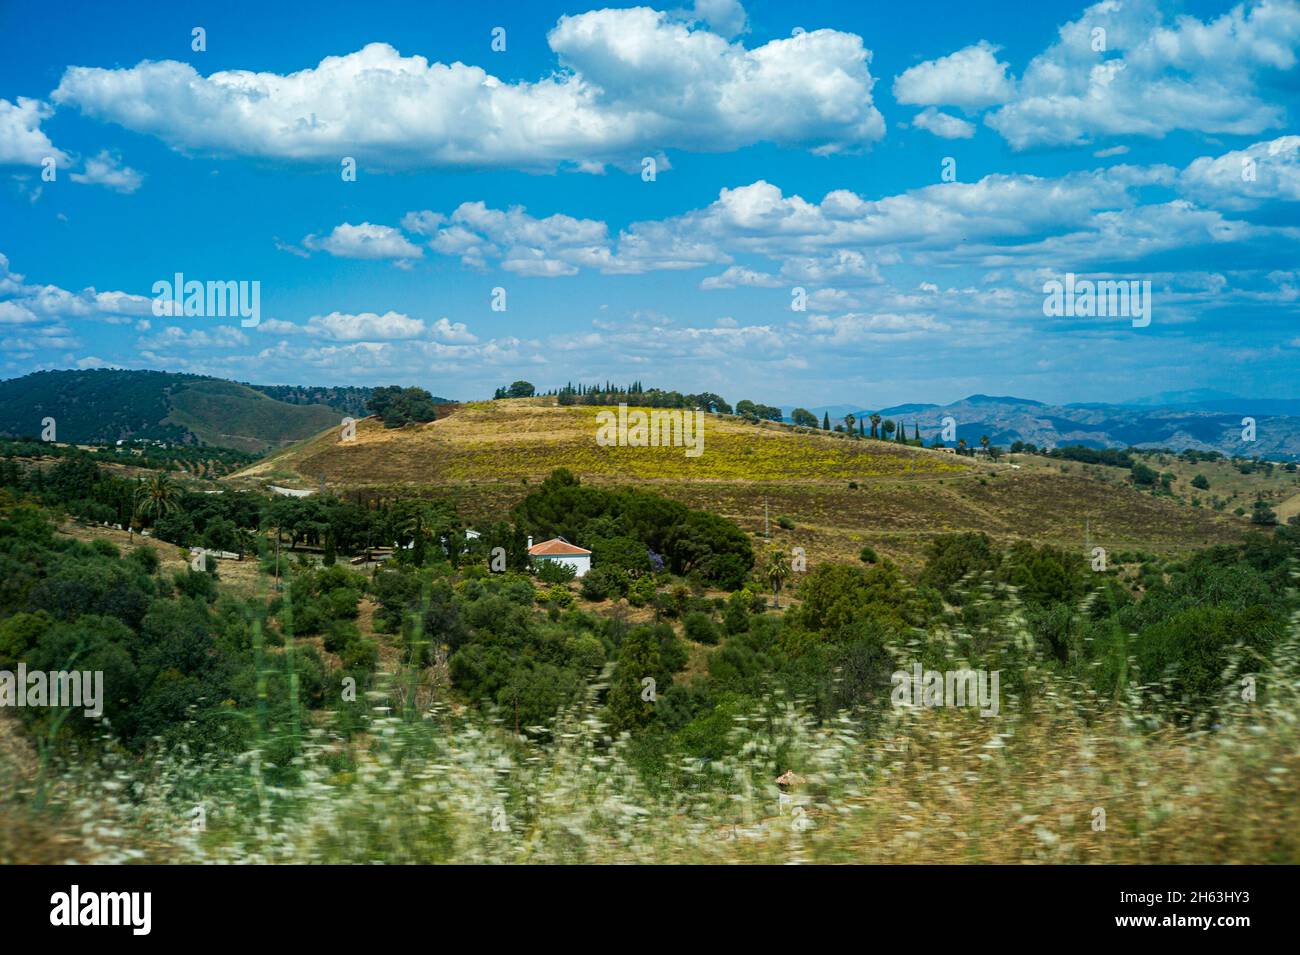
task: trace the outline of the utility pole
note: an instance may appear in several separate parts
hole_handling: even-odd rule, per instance
[[[768,502],[765,496],[764,505],[764,538],[770,540],[770,534],[768,514]]]

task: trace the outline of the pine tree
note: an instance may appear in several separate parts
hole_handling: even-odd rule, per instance
[[[826,431],[830,431],[830,427],[829,416],[828,412],[825,412],[824,415],[822,428]]]
[[[618,654],[615,673],[608,697],[609,717],[612,728],[617,732],[643,727],[653,720],[655,701],[643,699],[643,694],[651,689],[641,682],[647,677],[654,679],[660,668],[658,639],[650,627],[640,627],[630,630],[624,638]],[[655,696],[667,688],[654,687]]]

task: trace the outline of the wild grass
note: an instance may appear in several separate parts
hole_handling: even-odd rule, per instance
[[[774,696],[761,711],[736,718],[732,756],[707,763],[676,758],[657,766],[627,737],[611,739],[592,697],[564,713],[553,727],[516,737],[507,721],[453,712],[442,704],[411,714],[382,688],[355,705],[367,708],[364,734],[349,737],[329,723],[302,728],[285,765],[273,765],[269,753],[286,751],[282,740],[267,740],[235,759],[220,761],[173,752],[135,763],[106,747],[97,758],[74,758],[48,784],[43,809],[33,807],[34,770],[15,746],[0,745],[0,862],[175,863],[788,863],[1300,863],[1300,626],[1296,621],[1268,669],[1258,675],[1255,701],[1227,692],[1214,723],[1194,731],[1158,721],[1140,703],[1155,687],[1137,688],[1120,700],[1100,701],[1085,687],[1030,665],[1025,677],[1033,698],[1004,697],[999,717],[982,719],[971,710],[888,708],[869,735],[849,716],[818,726],[796,701]],[[804,779],[784,797],[774,779],[789,769]],[[196,805],[204,807],[205,827],[194,829]]]

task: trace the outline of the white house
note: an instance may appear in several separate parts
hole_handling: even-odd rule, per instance
[[[576,546],[559,537],[534,545],[532,537],[528,537],[528,553],[534,561],[551,561],[572,567],[576,577],[581,578],[591,569],[591,551]]]

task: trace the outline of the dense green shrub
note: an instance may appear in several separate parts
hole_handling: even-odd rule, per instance
[[[628,591],[630,584],[625,572],[617,568],[596,567],[589,571],[581,580],[581,594],[586,600],[599,601],[612,598],[616,599],[622,596]]]
[[[716,644],[719,640],[718,628],[708,614],[698,611],[687,614],[683,622],[684,631],[687,638],[696,642],[706,644]]]
[[[575,569],[569,564],[553,560],[538,560],[536,566],[536,575],[539,581],[549,584],[563,584],[573,580],[576,575]]]

